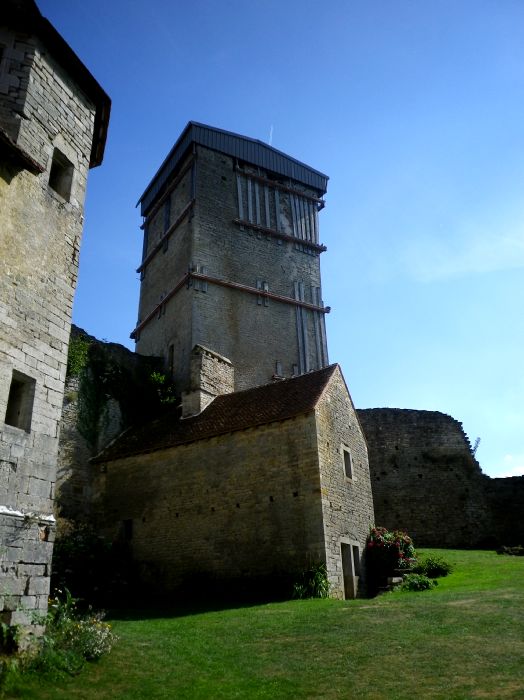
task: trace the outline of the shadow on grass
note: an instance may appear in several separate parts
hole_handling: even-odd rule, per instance
[[[136,591],[134,595],[127,595],[118,605],[107,605],[107,619],[125,621],[171,617],[182,617],[220,611],[245,608],[271,603],[287,601],[292,598],[293,585],[289,578],[277,577],[265,577],[260,579],[252,580],[247,583],[245,579],[237,580],[220,581],[201,579],[185,585],[168,596],[159,596],[156,592]],[[140,605],[135,605],[135,601],[140,601]]]

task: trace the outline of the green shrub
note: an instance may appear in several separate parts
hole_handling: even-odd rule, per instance
[[[0,698],[16,696],[19,686],[24,682],[23,677],[27,674],[43,675],[53,679],[67,675],[77,675],[87,661],[95,661],[105,654],[109,653],[117,638],[111,630],[111,626],[103,621],[103,613],[90,613],[82,616],[77,612],[75,600],[67,590],[60,598],[50,599],[48,615],[34,617],[34,623],[45,626],[45,633],[30,649],[22,653],[14,654],[0,653]],[[1,633],[4,640],[11,640],[17,629],[3,624]]]
[[[430,589],[438,585],[437,581],[432,580],[423,574],[412,573],[406,575],[403,582],[400,587],[400,591],[421,591]]]
[[[80,615],[76,608],[76,601],[66,589],[61,598],[51,599],[49,603],[49,611],[43,620],[37,621],[45,624],[46,630],[37,654],[28,663],[28,670],[60,676],[65,673],[75,675],[81,670],[86,661],[93,661],[108,653],[117,639],[108,623],[103,622],[103,613],[90,613],[86,615]]]
[[[429,557],[421,561],[413,568],[413,573],[422,574],[433,579],[447,576],[452,570],[452,565],[439,557]]]
[[[163,404],[173,404],[176,400],[176,396],[173,382],[164,374],[155,370],[150,376],[150,381],[156,392],[160,403]]]
[[[321,563],[312,567],[301,574],[298,581],[294,584],[293,593],[293,598],[298,599],[321,598],[328,598],[330,585],[327,574],[327,570],[325,564]]]
[[[19,638],[19,628],[15,625],[10,625],[7,623],[0,621],[0,654],[10,654],[17,650]]]
[[[5,697],[7,693],[15,689],[21,677],[21,668],[20,659],[15,656],[0,656],[0,698]]]

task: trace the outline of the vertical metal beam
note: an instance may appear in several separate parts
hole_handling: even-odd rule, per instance
[[[322,358],[323,366],[327,366],[329,362],[325,324],[325,314],[321,312],[318,312],[319,316],[320,326],[321,343],[322,353]],[[318,290],[318,306],[324,306],[321,296],[321,287]]]
[[[255,210],[256,222],[259,226],[261,223],[260,199],[259,190],[259,186],[258,182],[254,181],[255,201]]]
[[[308,313],[306,309],[301,308],[302,324],[303,341],[304,355],[304,371],[307,372],[311,369],[310,364],[309,356],[308,339],[308,325],[307,321],[308,317]],[[305,301],[304,283],[300,281],[299,285],[300,295],[300,300]]]
[[[288,196],[289,196],[290,208],[292,219],[292,230],[293,236],[298,237],[297,228],[296,213],[294,199],[294,195],[290,193]]]
[[[303,344],[302,321],[302,316],[301,314],[302,308],[296,305],[296,317],[297,335],[297,339],[299,354],[299,374],[304,374],[304,351]],[[299,289],[299,285],[298,281],[294,281],[294,295],[296,300],[300,300]]]
[[[306,224],[304,208],[304,202],[302,197],[297,197],[297,203],[299,210],[300,218],[300,222],[302,237],[304,240],[308,240],[308,234]]]
[[[308,202],[310,222],[312,233],[312,241],[317,244],[319,239],[318,232],[315,215],[315,206],[312,202]]]
[[[316,365],[315,369],[319,369],[323,366],[322,349],[321,345],[320,316],[320,312],[313,312],[314,328],[315,341],[316,349]],[[319,288],[311,285],[311,290],[312,302],[318,306],[319,300]]]
[[[253,223],[253,217],[252,194],[252,183],[251,179],[247,178],[247,194],[248,216],[248,221],[252,223]]]
[[[267,228],[271,228],[270,208],[269,203],[269,189],[267,185],[265,185],[264,188],[264,194],[265,216],[265,224]]]
[[[241,176],[237,173],[236,177],[237,183],[238,210],[238,215],[240,220],[244,220],[244,213],[243,200],[242,189]]]
[[[280,198],[278,189],[275,188],[274,194],[275,198],[275,230],[280,233]]]

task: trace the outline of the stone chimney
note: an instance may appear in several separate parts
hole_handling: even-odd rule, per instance
[[[190,391],[182,393],[182,418],[186,418],[197,414],[204,410],[218,395],[234,392],[234,369],[231,361],[215,352],[200,345],[195,345],[191,353],[190,368]]]

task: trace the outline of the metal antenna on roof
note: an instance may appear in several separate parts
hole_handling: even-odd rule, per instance
[[[273,125],[272,123],[270,127],[269,139],[269,143],[270,147],[272,145],[273,131]]]

